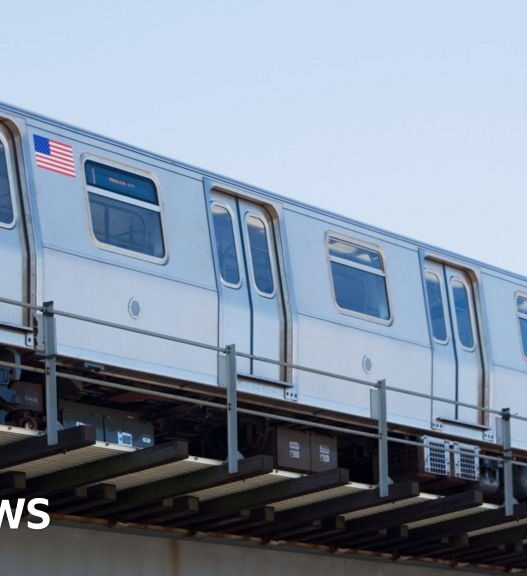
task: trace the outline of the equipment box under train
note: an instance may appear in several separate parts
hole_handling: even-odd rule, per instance
[[[123,411],[111,409],[93,405],[89,405],[72,402],[62,402],[62,423],[65,428],[81,425],[93,426],[96,430],[96,436],[98,440],[130,447],[145,448],[154,445],[154,436],[153,425],[141,419],[136,415]]]
[[[310,436],[311,452],[311,471],[317,472],[338,467],[337,452],[337,442],[336,438],[311,432]]]
[[[274,453],[277,467],[302,472],[317,472],[337,467],[337,440],[333,437],[314,433],[306,432],[280,426],[276,429],[274,437]]]
[[[105,441],[104,424],[103,416],[99,412],[100,408],[97,406],[87,405],[71,402],[62,402],[61,407],[62,423],[64,428],[69,428],[83,425],[95,427],[96,433],[96,439],[99,441]]]
[[[153,426],[133,415],[116,411],[114,414],[108,414],[104,416],[105,441],[126,446],[132,446],[142,448],[151,447],[154,443]]]

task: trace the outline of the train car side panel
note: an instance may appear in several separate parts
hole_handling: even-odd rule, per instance
[[[524,343],[527,350],[527,334],[523,334],[525,338],[525,344],[522,339],[522,312],[518,301],[523,293],[527,296],[527,285],[517,281],[493,274],[487,273],[484,277],[488,322],[491,328],[489,341],[492,352],[494,373],[493,384],[491,391],[489,407],[495,410],[510,408],[513,414],[527,415],[527,398],[525,391],[527,384],[527,356],[524,349]],[[512,419],[511,428],[514,446],[527,448],[527,423],[516,419]]]
[[[311,218],[286,210],[287,231],[298,306],[298,363],[374,382],[385,377],[389,385],[431,394],[431,355],[418,255],[416,250],[392,244],[388,239],[369,236],[357,227],[347,229],[317,218]],[[370,256],[359,253],[360,258],[382,256],[390,310],[388,319],[366,318],[364,314],[349,314],[339,308],[335,298],[328,254],[328,236],[351,241],[375,254]],[[299,402],[343,410],[365,416],[370,416],[370,401],[367,387],[323,378],[298,372]],[[389,411],[391,420],[429,428],[431,415],[430,400],[399,394],[389,394]],[[359,264],[359,271],[368,268]]]
[[[41,299],[53,300],[57,309],[215,345],[217,341],[217,297],[202,184],[199,180],[177,174],[161,166],[152,166],[119,154],[119,150],[102,150],[72,134],[55,134],[38,125],[30,136],[53,138],[74,148],[75,177],[35,166],[34,174],[36,201],[42,232],[44,281]],[[58,325],[59,352],[84,359],[105,358],[105,362],[131,368],[159,365],[160,371],[191,375],[199,380],[200,373],[207,381],[215,380],[216,356],[204,350],[125,333],[117,334],[111,329],[70,320],[61,320]],[[98,195],[99,188],[87,189],[84,161],[93,160],[100,166],[109,166],[122,171],[124,184],[128,174],[154,182],[162,222],[163,252],[152,256],[116,246],[135,234],[147,238],[148,213],[141,206],[147,203],[141,198],[135,205],[122,203],[135,219],[128,222],[112,207],[121,199],[118,193],[105,190]],[[106,217],[122,228],[107,240],[104,232],[94,228],[93,198],[105,201]],[[126,244],[122,245],[134,247],[133,240]]]

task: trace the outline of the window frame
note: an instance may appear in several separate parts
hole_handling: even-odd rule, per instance
[[[4,130],[0,124],[0,141],[4,147],[7,170],[9,193],[11,201],[12,213],[13,214],[11,222],[0,222],[0,228],[7,229],[11,229],[15,228],[18,220],[18,209],[15,195],[16,185],[14,175],[16,167],[13,153],[12,152],[10,143],[4,132]]]
[[[217,262],[218,275],[222,284],[227,287],[234,289],[240,289],[243,283],[242,274],[243,267],[240,264],[240,256],[239,233],[236,233],[235,222],[237,223],[237,218],[230,206],[226,203],[215,199],[210,200],[211,213],[211,220],[214,243],[214,255]],[[230,283],[223,278],[221,271],[217,248],[216,232],[214,222],[214,217],[212,211],[212,206],[217,206],[226,209],[230,216],[236,254],[236,258],[238,269],[239,280],[237,284]]]
[[[449,320],[446,315],[448,311],[449,314],[450,312],[448,305],[449,304],[446,292],[446,288],[439,275],[436,271],[425,267],[424,272],[426,303],[427,313],[430,325],[430,334],[433,340],[438,344],[445,346],[449,344],[451,335],[450,333]],[[445,326],[446,340],[440,340],[434,335],[433,330],[429,298],[428,295],[428,290],[426,285],[427,281],[427,275],[431,275],[438,279],[440,289],[443,309],[443,315]]]
[[[360,319],[386,326],[393,324],[394,318],[391,303],[391,297],[389,283],[389,277],[386,265],[387,260],[384,251],[380,245],[371,243],[331,230],[325,233],[324,242],[324,246],[328,267],[329,279],[334,305],[340,313]],[[337,301],[331,263],[334,262],[380,276],[384,278],[387,305],[388,309],[389,317],[385,319],[380,317],[340,307]],[[334,239],[340,241],[373,251],[379,255],[382,266],[382,270],[371,267],[333,256],[330,254],[329,243],[330,239]]]
[[[168,260],[168,246],[166,229],[164,205],[161,186],[158,178],[154,173],[140,168],[112,160],[111,159],[90,154],[81,156],[82,175],[88,221],[89,234],[93,243],[97,248],[122,255],[165,266]],[[152,211],[159,214],[164,254],[162,258],[100,241],[95,234],[89,197],[90,193],[98,195],[109,199]],[[158,204],[153,204],[88,184],[85,165],[89,161],[150,179],[155,186],[158,198]]]
[[[527,300],[527,292],[515,291],[514,294],[514,299],[515,313],[517,320],[517,324],[519,333],[521,354],[522,354],[523,359],[527,361],[527,356],[525,352],[525,348],[523,344],[523,338],[521,328],[521,324],[520,320],[523,319],[527,320],[527,314],[523,314],[519,312],[518,308],[517,299],[521,297]]]
[[[275,258],[270,239],[270,228],[265,215],[251,210],[246,210],[243,218],[244,226],[243,232],[246,240],[246,256],[248,265],[250,281],[251,285],[260,296],[270,299],[274,299],[277,293],[277,274],[275,268]],[[262,222],[266,232],[266,238],[271,271],[271,275],[273,283],[273,291],[269,293],[262,292],[258,287],[255,280],[253,259],[248,227],[248,220],[251,216]]]
[[[477,349],[478,337],[476,318],[474,308],[474,294],[472,290],[472,286],[460,275],[452,274],[449,277],[449,289],[452,302],[450,310],[451,316],[453,316],[453,322],[455,329],[455,342],[464,350],[468,352],[473,352]],[[459,332],[459,328],[456,308],[454,299],[453,284],[455,280],[464,286],[466,293],[469,310],[468,310],[470,319],[473,344],[472,347],[468,347],[462,343]]]

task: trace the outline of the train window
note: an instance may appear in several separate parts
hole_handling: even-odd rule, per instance
[[[161,260],[165,255],[161,218],[161,209],[159,205],[157,190],[153,181],[145,177],[91,161],[86,161],[85,168],[92,228],[97,241],[129,252],[140,253]]]
[[[6,154],[5,148],[2,142],[0,140],[0,222],[4,224],[12,224],[14,217],[10,188]]]
[[[382,271],[383,267],[381,257],[379,253],[373,250],[331,238],[329,240],[329,248],[330,256],[333,256],[337,258],[347,260],[348,262],[366,266]]]
[[[453,278],[451,283],[456,317],[457,331],[460,343],[466,348],[471,349],[474,347],[474,340],[471,317],[469,298],[466,285],[461,281]]]
[[[248,215],[246,221],[254,281],[256,287],[263,295],[270,296],[274,295],[274,283],[267,230],[266,225],[262,219],[252,215]]]
[[[527,297],[517,296],[517,303],[518,313],[522,343],[523,351],[525,356],[527,356]]]
[[[220,274],[223,282],[231,286],[239,286],[240,280],[237,250],[234,236],[232,219],[231,214],[225,206],[214,203],[212,205],[212,215],[217,255]]]
[[[342,309],[384,320],[390,320],[390,313],[387,294],[386,277],[381,254],[374,250],[355,244],[329,237],[328,246],[335,298],[338,306]]]
[[[86,178],[88,185],[113,192],[156,205],[158,204],[158,197],[156,188],[154,182],[149,178],[122,170],[117,168],[92,161],[87,161],[85,165]]]
[[[440,280],[436,274],[430,271],[426,271],[425,276],[429,314],[431,323],[432,333],[435,340],[440,343],[447,343],[447,333],[442,292]]]

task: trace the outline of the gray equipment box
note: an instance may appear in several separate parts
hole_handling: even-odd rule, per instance
[[[153,425],[125,412],[114,411],[112,414],[106,414],[104,417],[105,439],[108,442],[117,444],[123,446],[142,448],[146,448],[154,445],[154,438]]]
[[[104,422],[103,417],[99,412],[99,407],[70,402],[61,401],[62,423],[64,428],[74,427],[83,425],[95,427],[96,432],[96,440],[105,441]]]
[[[278,467],[296,471],[309,472],[311,467],[310,440],[310,433],[282,427],[276,428],[276,447],[275,452]]]
[[[96,439],[102,441],[130,447],[144,448],[154,446],[154,436],[153,425],[140,419],[136,415],[120,410],[72,402],[62,401],[61,405],[62,411],[62,421],[64,428],[82,425],[93,426],[96,430]]]
[[[311,432],[311,471],[318,472],[338,467],[337,450],[337,439],[333,437]]]

